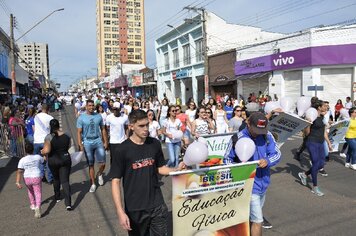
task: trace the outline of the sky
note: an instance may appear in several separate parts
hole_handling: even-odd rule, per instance
[[[72,83],[86,77],[97,76],[96,22],[96,11],[95,0],[0,0],[0,27],[9,34],[9,24],[10,12],[16,17],[17,27],[15,31],[15,39],[19,38],[29,29],[53,11],[64,7],[64,11],[56,12],[38,25],[17,42],[27,43],[31,42],[48,43],[49,49],[50,77],[62,85],[60,91],[65,91]],[[186,6],[204,7],[205,9],[214,13],[229,23],[254,26],[270,32],[291,33],[319,25],[330,25],[348,21],[356,22],[356,17],[354,13],[356,9],[356,2],[352,0],[266,0],[156,0],[145,0],[145,7],[146,57],[148,67],[155,67],[154,40],[169,31],[167,24],[175,26],[182,24],[185,18],[193,17],[195,13],[182,9]]]

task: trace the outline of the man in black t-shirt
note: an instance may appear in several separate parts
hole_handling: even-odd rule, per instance
[[[167,175],[172,171],[182,170],[185,166],[183,162],[179,164],[178,168],[174,169],[166,166],[160,142],[154,138],[148,137],[149,133],[148,131],[149,123],[146,112],[139,110],[134,110],[129,115],[129,128],[132,134],[129,138],[122,143],[113,148],[113,160],[111,168],[112,184],[112,196],[116,207],[119,223],[123,229],[127,230],[129,235],[168,235],[167,224],[168,210],[163,198],[158,178],[158,174],[163,175]],[[123,186],[125,206],[125,211],[122,205],[120,184],[122,180]]]

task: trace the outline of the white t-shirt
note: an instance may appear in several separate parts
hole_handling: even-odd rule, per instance
[[[196,110],[196,109],[193,110],[189,109],[185,111],[185,114],[189,117],[189,121],[192,122],[195,120]]]
[[[24,178],[32,178],[41,177],[41,173],[40,166],[44,161],[44,159],[42,156],[38,155],[28,155],[22,158],[21,158],[18,164],[18,169],[23,169],[24,171]]]
[[[109,143],[114,144],[122,143],[126,138],[124,126],[126,124],[128,124],[128,116],[125,114],[119,117],[114,116],[114,114],[110,114],[107,118],[106,121],[106,125],[110,127],[110,139]]]
[[[108,116],[105,112],[101,113],[100,113],[102,117],[103,121],[103,125],[106,125],[106,120]]]
[[[349,110],[350,109],[352,108],[352,102],[351,101],[346,103],[345,104],[345,109]]]
[[[46,113],[41,112],[36,115],[34,119],[34,123],[35,127],[34,132],[34,142],[35,144],[39,144],[44,143],[44,142],[46,135],[50,133],[50,129],[49,122],[54,118],[50,115],[49,115]]]
[[[182,125],[181,121],[179,119],[175,119],[175,120],[173,123],[170,118],[167,118],[165,121],[164,125],[163,125],[166,129],[166,133],[172,134],[172,132],[180,130],[180,129]],[[181,141],[182,140],[169,139],[171,138],[166,137],[166,143],[176,143]]]
[[[149,123],[149,136],[155,138],[159,139],[158,138],[157,129],[160,129],[160,126],[158,122],[157,121],[153,121],[150,125]]]
[[[127,112],[127,114],[131,113],[132,109],[133,108],[129,105],[124,105],[124,108]]]
[[[163,105],[161,107],[160,119],[165,118],[167,117],[168,109],[170,107]]]

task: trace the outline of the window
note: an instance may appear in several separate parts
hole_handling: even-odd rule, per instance
[[[106,33],[104,34],[104,38],[111,38],[111,35]]]
[[[140,7],[140,3],[135,2],[134,5],[136,7]]]
[[[135,55],[135,59],[138,60],[142,59],[141,58],[141,55]]]
[[[179,56],[178,49],[174,49],[173,52],[173,64],[174,68],[178,68],[179,66]]]
[[[133,53],[134,52],[134,48],[128,48],[128,50],[126,50],[130,53]]]
[[[107,47],[105,47],[104,51],[105,49],[105,53],[107,53],[111,52],[111,48]]]
[[[110,6],[104,6],[103,9],[105,11],[110,11],[111,10]]]
[[[118,27],[112,27],[112,31],[114,32],[118,32],[118,30],[119,32]]]
[[[127,13],[133,13],[133,9],[131,8],[127,8]]]
[[[135,35],[135,40],[141,40],[141,35]]]
[[[112,55],[110,54],[105,54],[105,59],[111,59]]]
[[[135,42],[135,46],[141,46],[141,42]]]
[[[110,13],[104,13],[104,18],[110,18]]]
[[[117,41],[112,41],[112,45],[114,46],[118,46],[119,44],[119,42]]]
[[[112,0],[112,4],[115,5],[119,4],[118,3],[118,1],[116,0]]]
[[[111,45],[111,41],[109,41],[105,40],[104,43],[104,45],[108,45],[106,46]]]
[[[119,25],[119,22],[117,20],[113,20],[112,23],[114,25]]]
[[[142,51],[142,49],[140,48],[135,48],[135,52],[137,53],[141,53]]]
[[[104,20],[104,25],[110,25],[111,21],[110,23],[110,20]]]
[[[131,60],[135,59],[134,58],[134,55],[128,55],[128,59]]]
[[[204,57],[203,48],[203,43],[202,39],[195,41],[196,55],[196,62],[204,61],[203,60],[203,55]]]
[[[112,38],[119,38],[119,34],[112,34]]]
[[[104,32],[109,32],[110,31],[110,27],[104,27]]]
[[[110,0],[104,0],[104,4],[110,4]]]
[[[169,70],[170,69],[169,66],[169,57],[168,53],[165,53],[164,56],[165,70]]]
[[[141,12],[141,10],[139,9],[135,9],[135,11],[133,11],[137,14],[140,14]]]
[[[114,13],[113,15],[112,13],[112,18],[118,18],[118,14]]]
[[[141,20],[141,16],[137,15],[136,14],[134,18],[136,22],[137,21],[140,21]]]
[[[140,34],[141,33],[141,29],[139,28],[135,28],[135,33]]]
[[[114,12],[118,12],[118,7],[112,7],[112,11]]]
[[[186,45],[184,45],[183,48],[183,61],[184,65],[188,65],[191,64],[190,51],[190,45],[188,44]]]

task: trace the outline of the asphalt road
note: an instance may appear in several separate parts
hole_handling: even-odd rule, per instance
[[[332,161],[328,162],[325,168],[329,174],[328,178],[319,175],[319,186],[326,195],[322,197],[317,197],[310,192],[310,188],[301,185],[297,173],[309,167],[306,152],[301,162],[294,160],[292,154],[302,141],[299,136],[294,136],[281,147],[283,158],[280,164],[273,169],[272,182],[268,190],[267,197],[264,209],[264,214],[273,225],[273,229],[263,230],[263,235],[355,235],[356,215],[356,171],[351,170],[344,167],[342,158],[335,154],[331,156]],[[74,210],[70,212],[65,211],[64,202],[54,203],[52,185],[43,184],[43,192],[42,219],[35,219],[32,212],[29,208],[29,203],[26,189],[18,190],[15,185],[15,173],[18,160],[13,157],[6,167],[0,168],[0,235],[74,235],[78,236],[85,235],[127,235],[124,231],[120,229],[111,197],[111,185],[108,181],[94,193],[89,193],[88,169],[84,160],[73,168],[71,176],[72,198]],[[72,107],[68,107],[60,114],[51,114],[61,118],[63,129],[75,138],[76,134],[74,111]],[[164,184],[162,188],[167,205],[171,209],[171,177],[162,178]],[[168,153],[163,145],[164,154]],[[184,236],[184,231],[182,226],[182,236]]]

